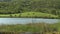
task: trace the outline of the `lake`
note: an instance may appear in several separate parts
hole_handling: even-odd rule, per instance
[[[42,23],[40,22],[49,23],[55,23],[59,21],[59,19],[48,19],[36,18],[0,18],[0,25],[3,24],[22,24],[33,23]]]

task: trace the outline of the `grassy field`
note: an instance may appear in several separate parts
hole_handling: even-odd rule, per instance
[[[37,32],[41,31],[42,27],[41,29],[42,26],[34,24],[35,25],[30,24],[24,25],[19,24],[15,25],[4,25],[0,26],[0,31],[10,31],[21,32],[29,32],[27,31],[32,32],[36,32],[39,31]]]
[[[8,31],[20,32],[37,32],[46,31],[45,27],[46,28],[47,28],[48,31],[59,31],[60,33],[60,26],[59,28],[60,23],[54,24],[41,23],[31,23],[33,24],[29,23],[31,24],[24,24],[26,25],[22,24],[10,25],[1,25],[0,27],[0,31],[6,31],[10,32]]]
[[[23,12],[23,13],[11,14],[0,14],[0,17],[9,17],[14,18],[12,17],[17,18],[21,18],[19,17],[26,18],[59,18],[59,16],[58,15],[54,15],[45,13],[37,12]]]

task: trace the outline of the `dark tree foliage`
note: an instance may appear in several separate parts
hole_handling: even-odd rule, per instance
[[[12,0],[14,1],[9,0],[5,0],[3,1],[8,1],[6,2],[0,2],[0,14],[10,14],[9,12],[11,12],[11,14],[12,14],[17,13],[21,13],[27,11],[25,12],[32,11],[45,13],[48,13],[48,15],[50,11],[50,14],[59,15],[60,15],[60,0],[54,0],[56,1],[50,0],[44,0],[46,1],[42,0]],[[3,0],[1,0],[0,0],[1,1]],[[10,1],[12,2],[9,2]],[[52,9],[52,10],[51,11],[51,9]]]

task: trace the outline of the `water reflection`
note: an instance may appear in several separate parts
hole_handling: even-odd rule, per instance
[[[48,19],[36,18],[0,18],[0,24],[22,24],[33,23],[45,22],[46,23],[54,23],[58,22],[59,19]]]

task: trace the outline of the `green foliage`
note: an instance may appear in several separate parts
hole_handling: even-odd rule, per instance
[[[27,12],[39,12],[42,13],[40,12],[45,13],[55,15],[59,16],[60,18],[60,0],[44,0],[46,1],[42,0],[13,0],[10,2],[0,2],[0,14],[14,14]]]

